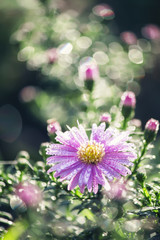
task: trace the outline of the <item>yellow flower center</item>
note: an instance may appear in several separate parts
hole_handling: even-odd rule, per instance
[[[96,164],[100,162],[103,158],[105,154],[105,150],[103,144],[98,143],[94,141],[95,142],[88,142],[86,146],[86,144],[80,146],[77,153],[78,153],[78,158],[83,162],[89,164]]]

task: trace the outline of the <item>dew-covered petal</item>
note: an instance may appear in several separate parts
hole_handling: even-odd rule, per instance
[[[73,137],[80,145],[86,143],[87,140],[88,142],[88,138],[85,131],[83,127],[81,125],[80,129],[81,127],[81,130],[75,127],[71,128],[69,128],[70,130],[70,132]]]
[[[92,187],[93,175],[93,166],[91,163],[90,167],[91,171],[89,179],[87,185],[88,191],[91,192],[92,191]]]
[[[104,144],[106,154],[108,152],[133,152],[135,156],[136,159],[135,146],[135,145],[131,143],[125,143],[119,142],[121,143],[117,143],[116,145],[110,145]]]
[[[81,173],[79,179],[79,185],[81,193],[85,192],[84,191],[85,186],[86,186],[88,181],[90,177],[91,171],[91,165],[89,165],[85,164],[84,168]]]
[[[55,171],[59,172],[65,169],[67,169],[74,165],[80,164],[79,163],[79,161],[75,161],[75,159],[71,160],[67,162],[64,162],[56,164],[49,169],[48,172],[49,173]]]
[[[109,179],[107,180],[113,181],[114,177],[120,179],[121,177],[119,173],[118,173],[113,169],[109,166],[103,162],[102,162],[98,164],[97,167],[97,168],[101,170],[104,175]]]
[[[103,162],[104,160],[107,165],[107,161],[108,161],[112,160],[117,162],[121,164],[128,165],[126,166],[131,166],[134,164],[131,162],[129,162],[135,160],[136,156],[137,155],[132,152],[108,152],[107,154],[106,152],[104,159],[103,157]]]
[[[102,185],[102,187],[105,183],[104,177],[101,170],[99,169],[95,166],[94,169],[96,178],[98,183]]]
[[[78,139],[75,139],[70,131],[67,131],[63,133],[64,132],[59,131],[58,133],[57,131],[57,135],[56,140],[60,142],[60,143],[65,145],[71,147],[78,149],[78,148],[80,145],[80,143],[76,140]]]
[[[120,144],[124,144],[122,143],[125,142],[129,140],[130,139],[129,134],[131,133],[127,132],[121,132],[121,133],[114,135],[114,138],[113,136],[107,144],[109,146]]]
[[[79,178],[81,171],[79,172],[73,177],[72,178],[70,181],[68,186],[68,190],[71,190],[75,188],[78,184]]]
[[[84,163],[79,162],[79,164],[75,165],[74,166],[69,168],[69,169],[62,170],[61,172],[56,172],[54,175],[54,177],[56,177],[60,176],[60,181],[62,181],[66,179],[69,180],[84,168]]]
[[[93,173],[93,181],[92,179],[93,192],[96,194],[98,191],[98,182],[96,176],[96,168],[95,170],[96,166],[94,164],[92,169]]]
[[[98,128],[96,124],[94,124],[92,125],[92,129],[91,138],[92,142],[94,140],[101,143],[102,145],[103,143],[106,147],[107,145],[113,138],[119,134],[118,130],[115,129],[110,127],[105,130],[105,123],[101,123],[99,127]]]
[[[82,136],[83,136],[84,142],[88,142],[88,137],[84,128],[81,124],[78,123],[79,131],[80,131]]]
[[[64,150],[49,150],[45,153],[47,153],[47,155],[53,155],[62,156],[71,157],[69,156],[74,157],[72,156],[76,157],[77,156],[77,152],[75,151],[76,152],[71,152]]]
[[[118,134],[118,131],[115,129],[110,127],[106,129],[104,133],[104,134],[101,135],[101,139],[99,139],[102,144],[104,144],[104,146],[107,146],[109,142],[110,142],[112,138]]]
[[[78,187],[80,187],[80,192],[83,193],[85,188],[85,184],[82,185]]]
[[[95,124],[92,125],[92,131],[90,139],[92,141],[100,142],[101,138],[103,138],[103,136],[105,129],[105,123],[102,123],[98,126]]]
[[[71,157],[63,156],[51,156],[49,157],[48,157],[46,161],[47,161],[47,164],[61,163],[64,162],[64,163],[73,161],[77,162],[75,161],[79,161],[79,159],[78,158],[73,156],[74,157],[69,156]]]
[[[130,168],[129,170],[127,167],[126,167],[122,165],[115,161],[107,161],[107,164],[118,173],[124,176],[129,175],[127,174],[131,174]]]
[[[76,155],[77,149],[74,148],[69,146],[58,144],[51,144],[46,150],[46,154],[48,155],[52,155],[67,156],[74,156]]]
[[[81,186],[85,184],[86,185],[89,179],[91,172],[91,166],[88,164],[89,165],[85,164],[84,163],[84,167],[80,175],[79,180],[79,186]]]

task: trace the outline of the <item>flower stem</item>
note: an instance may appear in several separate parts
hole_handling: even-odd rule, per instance
[[[144,181],[141,185],[143,192],[143,194],[150,204],[151,204],[151,197],[146,187],[146,186]]]
[[[126,118],[124,118],[122,126],[122,130],[125,130],[127,126],[128,119]]]
[[[145,141],[142,149],[141,152],[140,156],[135,160],[135,162],[132,173],[129,177],[130,178],[134,175],[136,174],[138,167],[139,169],[139,165],[141,161],[141,160],[144,155],[146,151],[147,145],[148,145],[146,141]]]

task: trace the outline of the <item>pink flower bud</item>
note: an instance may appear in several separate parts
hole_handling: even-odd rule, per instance
[[[33,206],[33,207],[38,205],[42,199],[42,195],[40,189],[36,186],[27,182],[25,183],[21,183],[17,185],[19,186],[17,186],[15,191],[17,196],[27,205],[25,206]]]
[[[121,98],[121,102],[122,106],[127,106],[128,107],[135,108],[136,102],[135,94],[133,92],[129,91],[125,92],[124,92]]]
[[[83,82],[84,80],[84,84],[87,90],[92,91],[94,86],[94,80],[98,79],[99,77],[99,73],[97,65],[95,62],[93,62],[89,64],[88,63],[84,63],[80,65],[79,70],[79,77]]]
[[[57,61],[58,57],[57,49],[55,48],[51,48],[53,49],[49,49],[47,52],[47,56],[49,64],[50,63],[55,63],[53,62]]]
[[[159,129],[159,121],[152,118],[149,120],[148,120],[145,126],[144,137],[146,141],[147,144],[153,141],[155,138]]]
[[[61,126],[60,126],[59,122],[53,119],[49,119],[48,121],[47,119],[48,127],[47,125],[47,130],[49,134],[53,134],[56,133],[56,132],[61,130]]]
[[[105,113],[101,115],[100,118],[100,122],[104,122],[109,123],[111,122],[111,115],[109,113]]]
[[[158,26],[151,24],[149,24],[142,28],[142,33],[144,36],[145,37],[152,40],[156,40],[160,39],[160,28]]]
[[[127,32],[122,32],[121,35],[120,34],[122,40],[129,45],[136,44],[137,42],[137,38],[135,34],[131,32],[129,32],[125,31]]]
[[[83,76],[83,80],[95,80],[99,77],[99,73],[98,68],[96,65],[90,65],[92,66],[87,66],[84,70]]]
[[[159,121],[152,118],[149,120],[148,120],[145,126],[145,128],[146,130],[153,131],[157,133],[159,128]]]
[[[88,70],[87,68],[85,72],[86,76],[86,80],[94,79],[93,70],[91,68],[88,68]]]

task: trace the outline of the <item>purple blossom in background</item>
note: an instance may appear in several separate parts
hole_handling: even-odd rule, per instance
[[[153,24],[150,24],[146,25],[146,26],[142,28],[142,35],[147,38],[153,40],[159,40],[160,38],[160,28],[157,26]]]
[[[33,206],[31,207],[38,205],[42,199],[42,195],[40,189],[35,185],[31,184],[27,182],[23,183],[19,183],[17,187],[16,186],[16,191],[15,191],[17,196],[27,205],[25,206]]]
[[[110,191],[104,191],[104,196],[105,194],[108,198],[113,199],[121,199],[126,197],[127,193],[127,187],[126,189],[127,182],[125,181],[117,180],[115,181],[111,183],[110,182],[110,187],[111,187]]]
[[[137,43],[137,39],[136,35],[132,32],[126,31],[127,32],[122,32],[120,35],[121,39],[126,43],[129,45],[136,44]]]
[[[98,190],[98,184],[99,184],[109,189],[109,185],[107,179],[112,182],[114,178],[120,179],[121,175],[125,176],[132,173],[126,166],[134,165],[129,161],[133,161],[136,157],[135,149],[133,144],[128,143],[129,138],[129,132],[119,132],[115,129],[109,128],[105,130],[105,123],[101,123],[100,126],[93,124],[91,133],[90,140],[89,140],[85,130],[82,125],[78,125],[78,127],[69,128],[69,131],[64,132],[64,133],[60,131],[56,133],[57,135],[56,140],[62,144],[51,144],[46,150],[48,155],[52,155],[47,159],[47,164],[54,164],[48,171],[48,173],[55,171],[54,177],[60,177],[61,181],[65,180],[69,180],[68,190],[73,190],[78,184],[82,193],[83,193],[86,185],[90,193],[92,191],[96,194]]]

